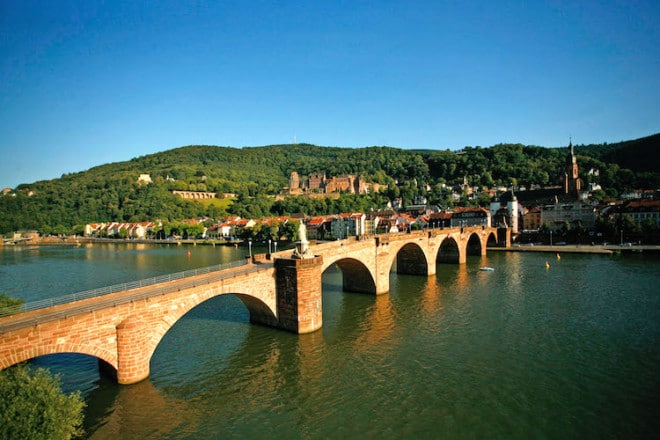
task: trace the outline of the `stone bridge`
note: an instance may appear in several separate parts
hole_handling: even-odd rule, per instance
[[[429,276],[435,274],[436,263],[465,263],[467,255],[485,255],[487,246],[509,246],[509,231],[483,227],[470,228],[438,229],[348,239],[311,246],[314,256],[301,259],[293,258],[291,251],[256,256],[244,265],[98,296],[7,316],[0,317],[0,369],[43,355],[69,352],[86,354],[98,358],[101,369],[111,374],[122,384],[136,383],[148,377],[151,357],[164,335],[180,318],[197,305],[218,295],[233,294],[240,298],[249,311],[251,322],[270,326],[297,333],[310,333],[322,327],[322,273],[335,263],[342,270],[344,290],[379,295],[389,292],[389,274],[393,269],[398,273]]]

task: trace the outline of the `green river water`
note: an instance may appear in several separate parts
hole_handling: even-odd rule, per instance
[[[33,362],[61,374],[65,390],[81,390],[87,402],[85,429],[91,439],[214,439],[237,438],[302,439],[348,438],[529,439],[658,439],[660,399],[660,257],[647,254],[619,256],[563,254],[560,261],[552,254],[490,252],[487,257],[470,257],[465,265],[439,264],[434,278],[391,274],[390,293],[380,297],[342,292],[340,269],[330,268],[323,276],[323,329],[304,336],[250,324],[247,309],[231,294],[211,299],[184,316],[164,337],[151,360],[151,377],[132,386],[118,386],[99,374],[95,358],[69,354],[45,356]],[[246,248],[199,246],[156,246],[129,244],[111,244],[66,248],[0,248],[0,292],[29,301],[245,258]],[[492,273],[477,270],[484,265],[495,267]]]

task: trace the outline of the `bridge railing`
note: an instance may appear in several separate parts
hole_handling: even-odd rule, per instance
[[[62,296],[41,300],[24,303],[19,305],[0,308],[0,316],[5,316],[28,311],[40,309],[90,298],[98,297],[112,293],[135,289],[139,288],[195,276],[217,271],[238,267],[246,264],[244,260],[239,260],[234,262],[206,267],[133,281],[79,292]]]

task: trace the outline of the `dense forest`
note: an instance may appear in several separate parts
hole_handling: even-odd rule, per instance
[[[460,151],[440,150],[408,150],[389,147],[371,147],[355,149],[298,144],[237,148],[210,146],[189,146],[96,167],[82,172],[67,174],[58,179],[19,185],[12,193],[0,197],[0,233],[26,229],[38,229],[42,234],[80,231],[83,225],[90,222],[163,220],[170,221],[203,216],[218,218],[231,214],[252,217],[303,212],[309,215],[378,209],[394,198],[400,197],[409,205],[419,196],[425,196],[430,203],[443,205],[488,203],[488,198],[455,202],[451,197],[451,187],[467,180],[470,185],[488,188],[503,186],[516,188],[560,184],[563,177],[567,148],[548,148],[515,144],[499,144],[488,148],[466,147]],[[582,180],[598,182],[604,190],[599,196],[617,196],[623,192],[639,188],[660,188],[660,167],[657,152],[660,147],[660,134],[616,144],[575,145]],[[329,177],[347,174],[361,175],[368,181],[389,185],[387,191],[378,194],[358,195],[343,194],[337,199],[311,199],[293,197],[278,201],[271,197],[286,187],[292,170],[304,176],[321,171]],[[238,194],[232,203],[199,203],[186,200],[172,194],[173,189]],[[154,182],[147,185],[136,182],[140,174],[149,174]],[[586,175],[591,168],[599,170],[599,175]]]

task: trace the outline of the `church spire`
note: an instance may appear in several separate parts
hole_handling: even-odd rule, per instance
[[[572,138],[569,137],[568,153],[566,157],[566,166],[565,175],[564,190],[566,194],[573,193],[577,194],[579,198],[579,194],[581,189],[581,182],[579,178],[578,166],[572,142]]]

